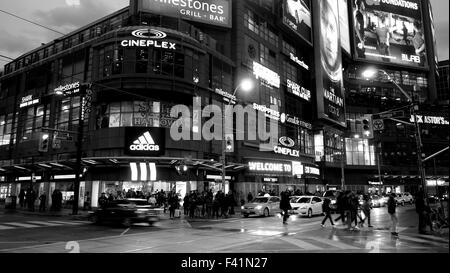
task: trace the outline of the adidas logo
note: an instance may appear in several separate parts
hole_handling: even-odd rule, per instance
[[[134,141],[132,145],[130,145],[130,150],[133,151],[159,151],[160,149],[159,145],[156,145],[152,137],[148,131]]]

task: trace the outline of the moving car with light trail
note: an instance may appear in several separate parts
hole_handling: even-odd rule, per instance
[[[129,227],[135,223],[148,223],[151,225],[156,222],[159,221],[158,210],[154,208],[149,204],[147,200],[143,199],[125,199],[123,200],[116,200],[108,202],[102,207],[93,212],[89,212],[89,218],[93,223],[97,224],[106,223],[104,222],[113,223],[118,223],[125,227]]]

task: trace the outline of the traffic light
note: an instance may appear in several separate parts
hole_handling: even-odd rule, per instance
[[[234,151],[234,147],[233,134],[229,134],[226,136],[225,151],[229,153],[235,152]]]
[[[372,115],[365,115],[364,117],[363,115],[362,121],[363,137],[366,138],[372,138],[374,137],[373,124],[372,119]]]
[[[39,138],[39,142],[38,151],[41,152],[48,152],[49,148],[49,134],[47,133],[42,133]]]

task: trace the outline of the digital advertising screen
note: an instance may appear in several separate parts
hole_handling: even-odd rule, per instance
[[[341,43],[341,47],[349,54],[351,53],[350,32],[349,16],[348,9],[348,0],[338,0],[339,14],[340,35]]]
[[[231,0],[140,0],[140,10],[151,12],[157,14],[178,17],[182,19],[194,21],[223,27],[232,28],[232,17]]]
[[[344,93],[343,85],[342,62],[342,54],[340,38],[339,21],[339,15],[338,0],[318,0],[313,2],[315,15],[314,20],[316,26],[315,31],[315,58],[320,61],[316,62],[316,89],[318,116],[319,119],[324,119],[346,128],[345,116]]]
[[[310,43],[312,40],[312,29],[311,8],[311,4],[310,0],[283,0],[283,23],[290,28],[297,34]]]
[[[422,17],[422,10],[420,0],[352,0],[354,23],[355,43],[355,47],[357,58],[361,59],[401,65],[417,67],[427,67],[428,63],[426,51],[426,47]]]

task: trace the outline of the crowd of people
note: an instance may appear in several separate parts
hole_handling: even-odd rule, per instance
[[[35,205],[37,198],[39,201],[39,212],[45,212],[47,208],[47,196],[44,191],[39,196],[31,187],[25,190],[21,189],[18,196],[19,198],[19,204],[20,208],[26,208],[30,211],[35,211]],[[63,198],[61,190],[55,189],[51,196],[51,206],[50,211],[57,211],[61,210]]]

